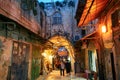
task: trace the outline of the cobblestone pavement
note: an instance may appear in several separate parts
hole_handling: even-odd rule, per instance
[[[60,76],[60,72],[55,70],[53,71],[44,78],[42,78],[44,79],[40,78],[36,80],[87,80],[84,78],[75,76],[74,74],[62,76]]]

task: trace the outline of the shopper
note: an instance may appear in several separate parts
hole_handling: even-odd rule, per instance
[[[64,76],[64,73],[65,65],[63,61],[61,61],[60,64],[60,75],[63,76]]]
[[[66,60],[65,67],[66,65],[66,73],[70,75],[71,69],[71,64],[69,60]]]

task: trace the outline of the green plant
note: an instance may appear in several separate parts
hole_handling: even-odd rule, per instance
[[[63,2],[64,7],[67,3],[66,1],[63,1]]]
[[[37,0],[21,0],[21,8],[24,10],[28,11],[32,10],[34,15],[36,16],[37,14],[37,10],[35,9],[37,6]]]
[[[40,66],[38,64],[36,59],[33,59],[32,61],[32,65],[31,76],[31,80],[35,80],[39,77],[40,71]]]
[[[58,6],[63,7],[62,3],[58,1],[56,1],[56,6]]]
[[[43,10],[45,8],[45,4],[42,2],[40,2],[39,5]]]
[[[75,7],[75,5],[74,1],[70,1],[68,4],[69,7]]]

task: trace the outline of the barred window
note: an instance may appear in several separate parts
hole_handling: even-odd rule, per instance
[[[62,23],[62,15],[61,14],[57,12],[57,14],[56,12],[53,16],[53,20],[52,21],[53,25],[63,24]]]

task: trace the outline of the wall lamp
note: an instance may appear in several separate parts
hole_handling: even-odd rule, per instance
[[[102,33],[106,33],[107,32],[107,28],[104,24],[101,29],[102,31]]]

